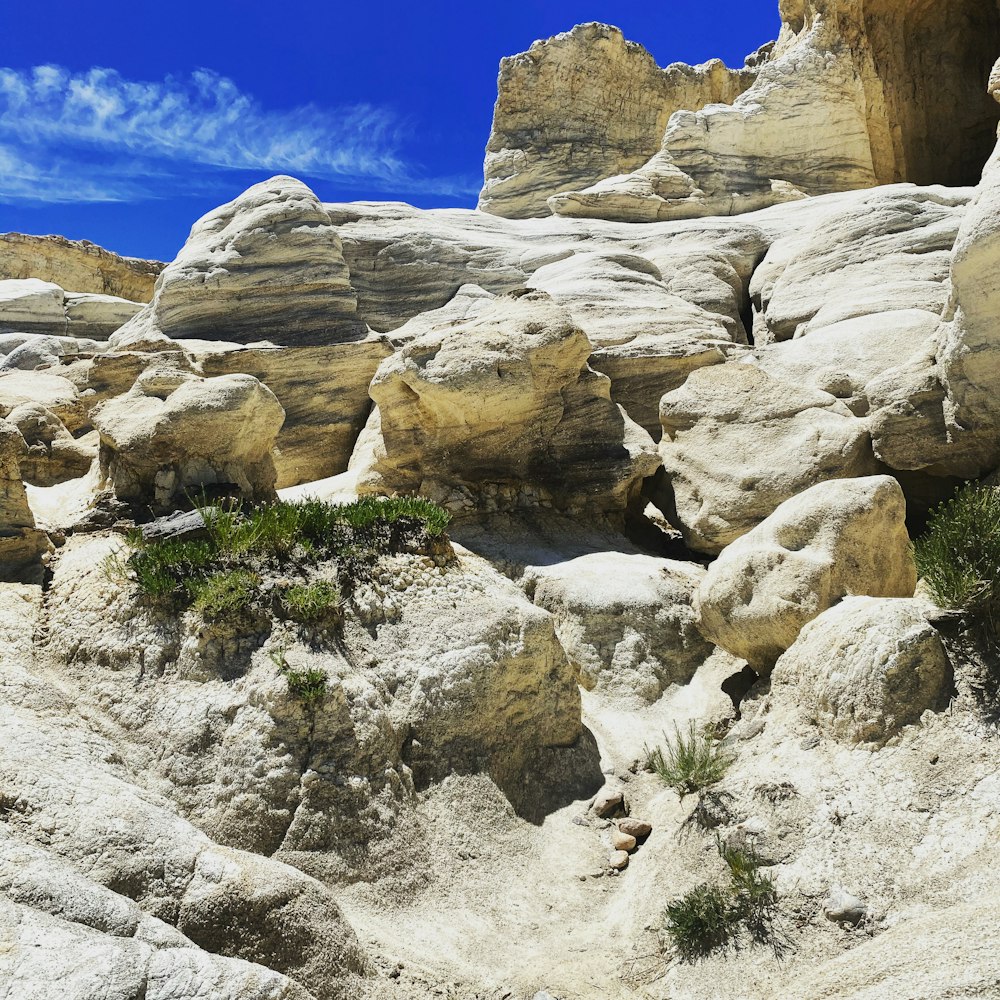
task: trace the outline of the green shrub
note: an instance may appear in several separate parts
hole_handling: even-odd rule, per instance
[[[193,599],[193,609],[208,620],[217,620],[222,618],[240,615],[250,607],[259,592],[261,580],[257,574],[242,570],[233,570],[214,574],[205,579],[192,581],[187,588]]]
[[[190,582],[201,577],[212,562],[215,553],[211,543],[204,541],[162,540],[146,543],[128,559],[126,564],[133,574],[140,593],[152,603],[161,604],[184,603]]]
[[[675,726],[674,739],[668,739],[665,747],[647,748],[646,767],[654,771],[664,782],[675,789],[682,798],[689,793],[696,792],[720,781],[735,759],[714,737],[697,729],[695,723],[690,721],[686,734]]]
[[[318,581],[311,584],[293,586],[281,595],[281,605],[287,616],[293,620],[307,624],[313,624],[324,621],[328,621],[335,617],[341,606],[341,596],[339,588],[333,583],[326,581]]]
[[[761,859],[751,850],[725,844],[717,837],[717,849],[727,868],[728,882],[723,885],[703,883],[668,905],[664,915],[664,928],[672,945],[683,960],[691,961],[728,945],[745,929],[755,941],[763,942],[769,939],[778,899],[775,884],[771,876],[760,871]]]
[[[286,668],[285,673],[290,693],[306,707],[315,707],[325,696],[327,688],[327,680],[326,675],[323,671],[316,668],[301,670]]]
[[[926,532],[915,542],[914,553],[918,570],[938,604],[943,608],[987,613],[991,616],[1000,595],[1000,489],[969,483],[962,487],[951,500],[938,507],[930,517]]]

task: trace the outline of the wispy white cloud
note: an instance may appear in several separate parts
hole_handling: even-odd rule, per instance
[[[280,111],[266,109],[229,79],[204,68],[186,77],[171,76],[160,82],[126,80],[116,69],[96,68],[77,75],[57,66],[40,66],[25,70],[0,68],[0,201],[134,201],[207,185],[223,171],[282,172],[331,181],[368,183],[374,190],[468,195],[476,187],[474,178],[423,177],[406,162],[401,151],[408,130],[391,110],[364,104],[329,110],[311,104]]]

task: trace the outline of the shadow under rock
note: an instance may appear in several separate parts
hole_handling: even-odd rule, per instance
[[[540,826],[547,816],[575,802],[593,797],[604,784],[605,778],[600,766],[600,753],[595,735],[584,726],[581,734],[573,745],[568,747],[542,747],[533,753],[518,777],[510,780],[496,780],[497,785],[511,804],[519,818]]]

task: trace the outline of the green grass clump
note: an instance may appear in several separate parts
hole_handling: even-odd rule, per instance
[[[285,673],[290,693],[306,707],[314,707],[325,697],[327,686],[326,674],[318,669],[299,670],[288,668]]]
[[[1000,597],[1000,489],[969,483],[962,487],[951,500],[938,507],[930,517],[926,532],[915,542],[914,553],[918,570],[939,606],[946,609],[986,613],[991,617]]]
[[[328,581],[318,581],[311,584],[292,586],[281,596],[281,605],[286,615],[293,620],[306,624],[312,624],[333,619],[341,607],[341,593],[336,585]]]
[[[749,849],[724,844],[717,838],[718,853],[726,865],[728,878],[725,884],[703,883],[667,906],[664,915],[664,928],[673,947],[683,960],[693,961],[729,944],[745,929],[755,941],[763,942],[769,939],[778,899],[774,879],[760,870],[762,860]]]
[[[735,760],[735,756],[729,752],[712,736],[697,729],[695,723],[691,720],[685,733],[675,726],[674,739],[668,739],[665,747],[657,747],[647,751],[646,766],[652,770],[667,784],[675,789],[682,798],[687,794],[699,791],[720,781]]]
[[[192,608],[208,621],[239,616],[251,606],[258,594],[261,582],[259,575],[243,570],[233,570],[214,574],[205,579],[193,581],[189,586],[189,592],[193,598]]]
[[[297,504],[283,502],[247,507],[210,507],[204,499],[199,509],[205,523],[205,539],[144,541],[140,532],[132,532],[127,541],[136,550],[126,559],[119,552],[109,557],[104,570],[111,579],[133,578],[140,592],[151,603],[178,611],[193,604],[207,587],[209,593],[197,609],[210,616],[217,605],[219,617],[227,613],[226,601],[239,603],[245,599],[249,576],[269,568],[279,572],[290,560],[306,566],[328,558],[338,560],[338,574],[349,582],[383,554],[405,550],[410,546],[441,536],[451,516],[437,504],[419,497],[365,498],[351,504],[337,505],[313,499]],[[299,620],[319,620],[337,603],[340,594],[316,584],[312,590],[288,595],[291,617],[302,616]],[[228,589],[216,578],[229,575]]]

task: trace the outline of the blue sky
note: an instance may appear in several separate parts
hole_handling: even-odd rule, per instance
[[[578,23],[597,20],[619,25],[627,37],[648,47],[660,64],[720,57],[732,65],[778,32],[777,0],[661,0],[660,4],[631,6],[587,0],[508,0],[499,2],[286,0],[283,4],[253,0],[180,0],[172,4],[111,0],[95,5],[73,0],[3,2],[0,36],[0,229],[89,239],[122,253],[171,259],[197,217],[272,173],[290,173],[308,182],[324,200],[399,199],[424,207],[474,206],[492,114],[499,59]]]

